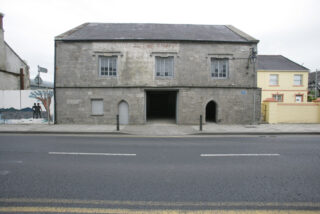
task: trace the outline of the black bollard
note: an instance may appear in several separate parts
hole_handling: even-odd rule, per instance
[[[119,125],[119,115],[116,115],[117,125],[117,131],[119,131],[120,130]]]
[[[200,128],[199,128],[201,132],[202,130],[202,115],[200,115]]]

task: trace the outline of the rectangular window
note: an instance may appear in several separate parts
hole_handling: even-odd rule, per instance
[[[228,78],[229,74],[229,60],[227,59],[223,59],[211,58],[211,77],[215,79],[224,79]]]
[[[92,115],[102,115],[104,114],[103,109],[103,100],[101,99],[92,99],[91,102],[92,111]]]
[[[274,86],[278,86],[279,85],[278,74],[270,74],[269,79],[269,85]]]
[[[303,100],[303,95],[297,95],[295,96],[295,100],[297,103],[301,103]]]
[[[173,77],[174,59],[174,57],[173,56],[165,57],[156,56],[155,58],[156,60],[156,70],[155,68],[156,73],[156,77]]]
[[[278,102],[283,102],[283,94],[273,94],[272,97]]]
[[[294,75],[294,85],[297,86],[302,86],[302,75]]]
[[[99,75],[102,76],[117,76],[117,57],[115,56],[100,56],[99,59]]]

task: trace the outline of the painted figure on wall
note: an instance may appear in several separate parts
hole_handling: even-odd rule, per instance
[[[36,111],[37,107],[35,102],[34,105],[32,107],[33,115],[33,119],[37,118],[37,115]]]
[[[37,109],[37,118],[40,117],[38,118],[42,118],[41,111],[42,113],[42,109],[39,103],[37,105],[36,111]]]

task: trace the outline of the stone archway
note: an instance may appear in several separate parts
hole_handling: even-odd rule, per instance
[[[216,124],[217,120],[217,105],[215,101],[211,100],[211,101],[207,103],[206,108],[206,122],[215,122]]]

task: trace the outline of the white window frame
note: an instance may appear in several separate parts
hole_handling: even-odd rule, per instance
[[[174,76],[174,56],[155,56],[155,77],[158,78],[173,78]],[[170,58],[170,62],[169,60]]]
[[[211,57],[211,68],[210,73],[211,71],[211,77],[214,79],[228,79],[229,77],[229,58],[221,58]]]
[[[295,97],[295,102],[298,103],[302,103],[303,101],[303,95],[301,94],[296,94]],[[297,97],[300,97],[302,99],[299,101],[297,101]]]
[[[303,75],[299,74],[294,74],[294,86],[302,86],[303,84]],[[299,77],[299,79],[296,79],[296,77]]]
[[[279,75],[277,74],[270,74],[269,77],[269,85],[272,86],[278,86],[279,84]],[[272,79],[272,77],[276,77],[276,79]]]
[[[118,75],[118,56],[101,56],[103,55],[99,56],[99,76],[102,77],[117,77]]]
[[[99,116],[104,115],[104,106],[103,99],[91,99],[91,115],[94,116]],[[95,104],[99,104],[102,105],[97,108],[93,106],[95,105]]]

